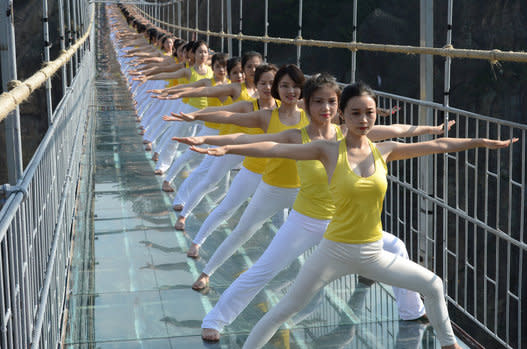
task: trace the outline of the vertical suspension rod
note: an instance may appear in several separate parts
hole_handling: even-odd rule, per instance
[[[352,39],[354,43],[357,41],[357,11],[358,9],[357,4],[357,0],[353,0],[353,26]],[[351,59],[351,83],[354,83],[356,80],[356,73],[357,55],[357,51],[353,50],[351,54],[352,54]]]
[[[181,2],[180,0],[177,4],[178,10],[177,19],[178,17],[177,22],[179,27],[178,32],[178,36],[181,40],[182,38],[182,32],[181,27],[182,23],[181,18],[182,7]]]
[[[50,61],[50,51],[51,43],[49,37],[48,12],[48,5],[47,0],[42,0],[42,12],[43,34],[43,51],[44,57],[43,61],[44,65]],[[52,101],[51,94],[51,80],[52,79],[48,78],[45,83],[46,99],[46,106],[48,121],[48,125],[52,125],[53,121]]]
[[[223,34],[224,30],[224,0],[221,0],[221,31]],[[221,52],[224,52],[224,39],[225,38],[221,37]]]
[[[0,0],[1,6],[6,11],[0,11],[0,32],[4,33],[0,37],[0,59],[2,78],[2,85],[3,91],[8,91],[8,82],[17,79],[16,52],[14,28],[14,22],[13,3],[9,0]],[[8,180],[10,185],[15,185],[23,172],[20,118],[19,108],[18,106],[11,112],[10,112],[5,120],[6,150],[6,156],[8,172]]]
[[[64,25],[65,27],[64,20],[64,4],[63,0],[58,0],[59,22],[59,26],[60,44],[61,50],[64,51],[66,46],[65,43],[65,34]],[[67,76],[66,65],[64,65],[61,69],[62,87],[63,92],[62,90],[63,96],[66,92],[67,86]]]
[[[207,0],[207,13],[206,26],[207,34],[206,38],[207,46],[210,46],[210,37],[209,33],[210,29],[210,0]]]
[[[301,39],[302,37],[302,25],[303,19],[302,21],[303,5],[303,0],[300,0],[299,3],[299,12],[298,31],[298,39]],[[300,69],[301,63],[301,45],[297,45],[297,65]]]
[[[240,5],[239,3],[240,8],[239,27],[239,33],[242,34],[243,32],[243,0],[240,0]],[[241,58],[242,54],[242,42],[240,39],[238,42],[238,54]]]
[[[267,37],[268,35],[268,28],[269,24],[268,15],[268,0],[265,0],[265,17],[264,22],[265,20],[264,27],[264,36]],[[264,42],[264,61],[267,62],[268,58],[268,43],[266,42]]]

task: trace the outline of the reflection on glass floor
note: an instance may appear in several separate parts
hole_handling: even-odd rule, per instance
[[[187,233],[178,232],[172,229],[177,215],[170,206],[173,196],[160,191],[161,179],[153,175],[153,163],[141,144],[128,91],[118,72],[115,59],[99,52],[98,76],[96,86],[98,95],[95,134],[92,140],[92,161],[86,160],[86,173],[94,172],[91,180],[85,176],[83,194],[86,200],[80,203],[78,216],[89,214],[87,223],[77,225],[67,333],[65,348],[239,348],[256,322],[286,291],[302,263],[303,257],[277,276],[251,303],[235,322],[226,328],[219,343],[204,343],[200,337],[202,319],[233,280],[257,259],[281,223],[282,217],[274,217],[212,277],[210,288],[201,293],[193,291],[190,287],[215,249],[235,225],[242,211],[237,213],[207,240],[202,249],[201,260],[188,259],[185,253],[200,224],[225,193],[225,183],[205,198],[187,221]],[[353,275],[333,283],[318,294],[308,307],[298,314],[268,344],[267,348],[440,348],[432,329],[421,323],[400,321],[390,289],[378,284],[369,287],[357,282]],[[177,187],[188,173],[190,167],[175,183]],[[105,53],[113,52],[105,39]]]

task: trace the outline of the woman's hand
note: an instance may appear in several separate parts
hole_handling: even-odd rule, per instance
[[[505,148],[509,146],[513,143],[517,142],[520,138],[514,138],[506,140],[497,140],[482,138],[484,139],[481,139],[483,143],[482,146],[491,149],[498,149]]]
[[[204,144],[205,139],[201,136],[196,136],[194,137],[172,137],[172,140],[177,141],[181,143],[187,144],[193,146],[200,145]]]
[[[441,124],[437,126],[433,127],[432,128],[430,134],[438,135],[442,135],[444,132],[444,123]],[[450,130],[456,122],[455,120],[450,120],[448,123],[448,129],[450,132]]]
[[[171,115],[178,119],[175,121],[184,121],[191,122],[196,120],[197,119],[193,114],[189,114],[181,112],[179,114],[177,113],[171,112]]]
[[[191,146],[188,148],[192,150],[199,153],[206,154],[214,156],[222,156],[226,154],[227,152],[227,148],[226,146],[222,146],[213,148],[200,148],[195,146]]]

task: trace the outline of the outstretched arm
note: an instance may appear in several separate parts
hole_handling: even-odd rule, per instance
[[[412,137],[427,134],[431,134],[438,135],[443,134],[444,130],[444,123],[437,126],[417,126],[405,124],[394,124],[392,125],[375,125],[372,129],[368,135],[368,138],[373,141],[380,141],[392,138],[401,137]],[[456,122],[452,119],[448,124],[449,131]]]
[[[321,160],[325,157],[326,147],[328,147],[329,142],[325,141],[317,141],[304,144],[287,144],[272,142],[262,142],[238,145],[226,145],[208,149],[191,146],[190,149],[198,152],[216,156],[222,156],[226,154],[235,154],[255,157],[278,158],[286,158],[296,160]]]
[[[253,106],[252,102],[246,101],[239,101],[232,104],[222,106],[210,107],[205,108],[185,115],[190,116],[190,120],[189,118],[184,119],[178,114],[175,116],[163,116],[164,121],[192,121],[196,119],[195,116],[198,115],[211,113],[211,114],[224,111],[235,113],[248,113],[253,111]]]
[[[173,140],[190,145],[197,145],[206,144],[222,146],[225,145],[231,145],[246,144],[264,142],[274,142],[278,143],[301,144],[302,140],[300,130],[296,129],[290,129],[278,133],[249,135],[241,133],[238,133],[225,135],[189,137],[173,137],[172,140]]]
[[[234,113],[226,111],[221,111],[213,113],[200,114],[170,113],[177,121],[191,121],[200,120],[217,123],[224,123],[233,124],[244,127],[257,128],[267,131],[268,123],[272,111],[264,109],[265,110],[261,110],[245,113]]]
[[[492,149],[498,149],[507,147],[518,140],[517,138],[506,140],[495,140],[483,138],[440,138],[433,140],[424,142],[410,143],[388,142],[380,143],[377,145],[387,162],[390,161],[414,158],[432,154],[452,152],[457,152],[480,147]]]

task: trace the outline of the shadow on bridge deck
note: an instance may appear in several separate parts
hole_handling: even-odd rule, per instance
[[[215,249],[237,222],[241,210],[209,238],[202,249],[202,258],[196,261],[186,257],[186,249],[201,223],[225,192],[224,184],[205,198],[187,221],[187,234],[173,230],[176,214],[171,209],[172,197],[161,191],[161,179],[153,175],[154,164],[142,146],[129,93],[114,58],[107,55],[113,51],[107,39],[99,37],[98,61],[96,86],[97,94],[94,133],[87,147],[82,192],[77,216],[88,218],[77,223],[69,305],[68,332],[65,339],[65,348],[240,348],[254,323],[282,296],[301,265],[302,258],[277,276],[251,303],[236,321],[226,328],[220,343],[204,343],[200,338],[202,318],[213,306],[226,287],[260,255],[280,223],[280,216],[272,219],[212,277],[210,289],[202,293],[194,292],[190,287]],[[269,342],[268,348],[440,348],[431,328],[418,322],[398,321],[397,309],[389,290],[381,285],[366,287],[357,284],[355,277],[347,277],[329,286],[300,314]],[[183,179],[184,175],[177,179],[177,186]]]

